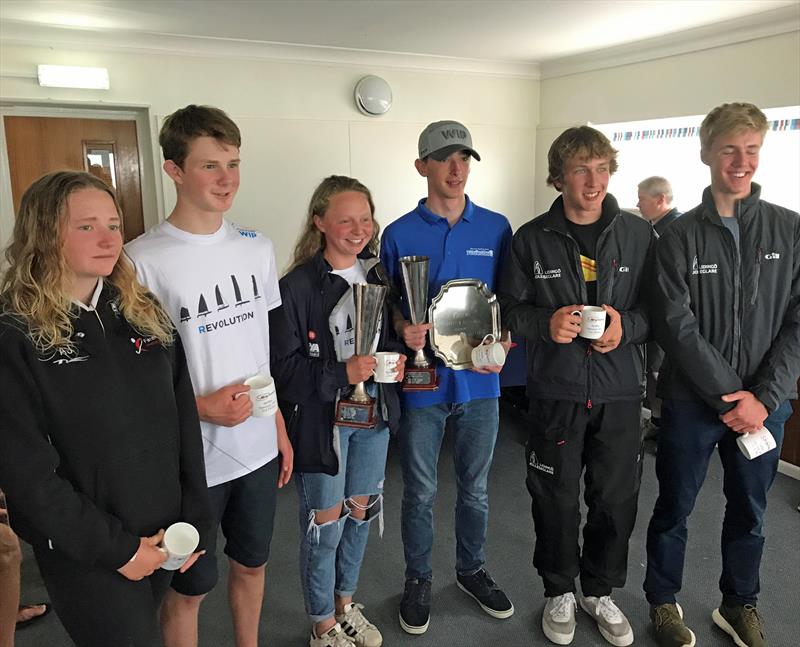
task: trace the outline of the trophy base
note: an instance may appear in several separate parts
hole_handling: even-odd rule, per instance
[[[337,403],[336,412],[335,424],[345,426],[366,429],[374,428],[377,423],[375,402],[362,403],[349,400],[341,400]]]
[[[434,366],[421,368],[417,367],[406,368],[402,389],[404,392],[425,391],[434,391],[438,389],[438,380]]]

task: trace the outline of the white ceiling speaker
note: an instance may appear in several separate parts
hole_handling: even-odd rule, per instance
[[[392,92],[388,83],[383,79],[377,76],[372,75],[368,75],[359,80],[355,87],[354,96],[356,105],[359,111],[366,115],[375,117],[380,116],[388,112],[392,104]]]

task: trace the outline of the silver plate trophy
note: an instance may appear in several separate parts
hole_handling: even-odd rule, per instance
[[[456,370],[467,369],[473,366],[471,356],[472,349],[481,344],[486,335],[491,334],[499,341],[501,332],[500,311],[496,297],[483,282],[477,279],[458,279],[448,281],[432,301],[429,310],[429,316],[432,326],[429,334],[431,346],[435,353],[447,366]]]
[[[367,284],[353,284],[352,289],[355,308],[354,337],[356,355],[370,355],[380,319],[387,290],[386,286]],[[375,400],[366,393],[364,382],[359,382],[348,396],[338,401],[336,411],[336,423],[350,427],[371,428],[376,425]]]
[[[425,324],[427,309],[429,256],[406,256],[399,259],[404,295],[409,311],[410,318],[413,325]],[[410,365],[406,366],[403,384],[403,391],[431,391],[438,389],[438,383],[435,366],[425,353],[424,349],[419,349],[415,353]]]

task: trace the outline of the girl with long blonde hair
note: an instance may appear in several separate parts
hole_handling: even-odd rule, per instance
[[[17,534],[31,544],[53,605],[69,635],[79,647],[122,645],[145,647],[161,643],[155,614],[171,575],[159,568],[166,558],[158,546],[167,527],[178,520],[192,523],[199,530],[201,551],[211,523],[197,410],[182,346],[160,304],[137,282],[132,265],[122,254],[122,217],[113,191],[89,173],[62,171],[43,176],[29,187],[22,198],[0,283],[0,464],[0,487],[6,492],[10,519]],[[196,552],[182,568],[189,568],[198,556]]]
[[[355,310],[352,285],[356,283],[387,285],[386,274],[376,255],[378,226],[374,218],[374,205],[369,190],[356,179],[334,175],[322,180],[310,200],[306,224],[297,244],[291,270],[279,282],[287,330],[271,348],[272,370],[293,449],[301,519],[300,570],[306,611],[312,623],[309,647],[380,647],[383,636],[353,601],[371,523],[376,520],[382,529],[383,486],[390,428],[398,427],[400,408],[397,384],[404,376],[404,345],[396,338],[386,304],[381,313],[381,326],[373,341],[374,350],[394,353],[398,368],[391,380],[378,383],[371,379],[377,362],[374,355],[354,355],[353,325]],[[375,401],[374,426],[357,424],[336,413],[336,403],[350,394],[351,386],[363,381]]]

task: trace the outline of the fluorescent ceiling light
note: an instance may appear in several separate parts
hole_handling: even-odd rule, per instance
[[[107,68],[75,66],[49,65],[38,65],[38,75],[39,85],[45,87],[58,87],[92,89],[109,89],[109,77]]]

